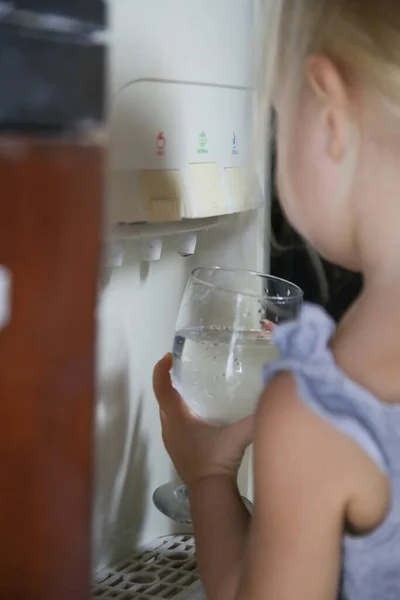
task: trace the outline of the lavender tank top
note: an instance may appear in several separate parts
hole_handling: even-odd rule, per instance
[[[372,533],[359,537],[343,536],[342,573],[339,600],[400,600],[400,404],[386,404],[381,402],[369,392],[348,378],[336,364],[328,345],[335,330],[335,323],[320,307],[306,304],[297,321],[279,325],[274,334],[274,340],[280,352],[280,358],[266,367],[263,375],[266,385],[277,372],[288,371],[295,377],[298,393],[303,402],[324,419],[354,440],[391,480],[391,507],[383,523]]]

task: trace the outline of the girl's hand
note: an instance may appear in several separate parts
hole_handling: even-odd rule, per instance
[[[170,372],[172,365],[172,355],[167,355],[155,366],[153,380],[154,391],[160,407],[163,441],[179,475],[186,484],[190,486],[202,479],[217,476],[229,476],[236,479],[238,471],[246,449],[253,439],[253,417],[249,417],[229,427],[220,428],[210,425],[193,415],[171,383]]]

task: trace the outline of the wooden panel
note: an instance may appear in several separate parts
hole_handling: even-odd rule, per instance
[[[86,598],[90,574],[90,522],[92,494],[92,435],[93,431],[95,331],[94,315],[96,299],[102,202],[102,150],[93,146],[69,142],[33,141],[19,142],[0,138],[0,263],[12,271],[12,316],[10,324],[0,334],[0,597],[9,600],[82,600]]]

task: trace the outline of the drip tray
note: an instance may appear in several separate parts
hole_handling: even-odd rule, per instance
[[[160,538],[149,544],[132,556],[98,573],[91,594],[91,600],[206,600],[200,584],[196,563],[194,540],[192,536],[182,535],[176,536],[172,535]]]

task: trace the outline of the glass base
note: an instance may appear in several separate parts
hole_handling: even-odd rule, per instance
[[[177,485],[171,482],[169,483],[165,484],[156,489],[153,495],[153,501],[158,510],[173,521],[184,524],[192,524],[190,509],[188,491],[186,485]]]
[[[190,508],[188,491],[186,485],[177,485],[171,482],[166,484],[165,484],[156,489],[153,495],[153,501],[158,510],[167,517],[178,523],[185,524],[192,524],[190,512]],[[253,504],[246,498],[242,496],[242,499],[249,513],[252,514],[253,510]]]

